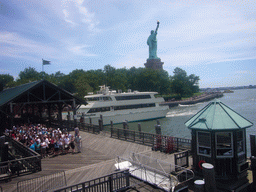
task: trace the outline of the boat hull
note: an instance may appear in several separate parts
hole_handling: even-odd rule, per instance
[[[144,111],[132,111],[125,113],[110,113],[104,115],[104,113],[101,114],[103,118],[103,125],[110,125],[112,120],[113,124],[117,124],[121,123],[125,121],[132,122],[150,120],[155,119],[162,118],[166,117],[166,115],[169,110],[169,108],[164,108],[160,110]],[[91,117],[85,116],[84,121],[86,123],[90,123],[90,117],[91,119],[92,124],[99,124],[100,114],[99,114],[95,116],[89,116]]]

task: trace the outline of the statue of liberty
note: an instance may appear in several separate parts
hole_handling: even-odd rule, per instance
[[[161,22],[157,21],[157,26],[155,31],[153,30],[151,30],[151,34],[148,38],[147,40],[147,44],[149,47],[149,58],[147,59],[160,59],[157,56],[157,41],[156,37],[158,28],[159,28],[159,23]]]

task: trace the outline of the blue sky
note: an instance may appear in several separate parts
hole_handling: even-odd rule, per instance
[[[88,70],[95,69],[102,69],[105,65],[109,64],[117,68],[143,67],[148,57],[148,47],[146,43],[151,30],[155,30],[157,20],[161,21],[157,36],[158,42],[158,55],[164,63],[163,68],[172,76],[174,68],[179,67],[187,71],[188,75],[193,74],[200,76],[200,88],[210,87],[256,85],[256,0],[225,0],[221,1],[215,0],[178,0],[174,1],[168,0],[81,0],[44,0],[40,1],[30,0],[2,0],[0,4],[0,74],[10,74],[16,78],[20,72],[29,67],[34,67],[39,73],[42,69],[42,58],[51,61],[51,65],[44,66],[44,71],[50,74],[59,71],[66,74],[76,69]]]

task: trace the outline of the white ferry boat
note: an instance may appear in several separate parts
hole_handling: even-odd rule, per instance
[[[89,104],[80,106],[77,112],[77,117],[80,118],[84,114],[84,123],[89,123],[91,118],[92,124],[97,124],[101,114],[103,117],[103,125],[109,125],[111,120],[115,124],[121,123],[125,121],[132,122],[137,121],[141,121],[153,119],[164,118],[169,110],[169,106],[161,106],[158,104],[165,101],[162,97],[154,97],[158,92],[141,92],[128,90],[128,92],[124,93],[119,89],[118,92],[111,90],[106,86],[100,86],[100,91],[97,92],[97,94],[89,95],[85,96],[85,98],[88,103]]]

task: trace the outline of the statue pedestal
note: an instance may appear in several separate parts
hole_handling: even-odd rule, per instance
[[[164,62],[161,62],[161,59],[147,59],[147,62],[144,64],[146,68],[147,68],[156,69],[154,70],[159,69],[163,69],[163,66]]]

